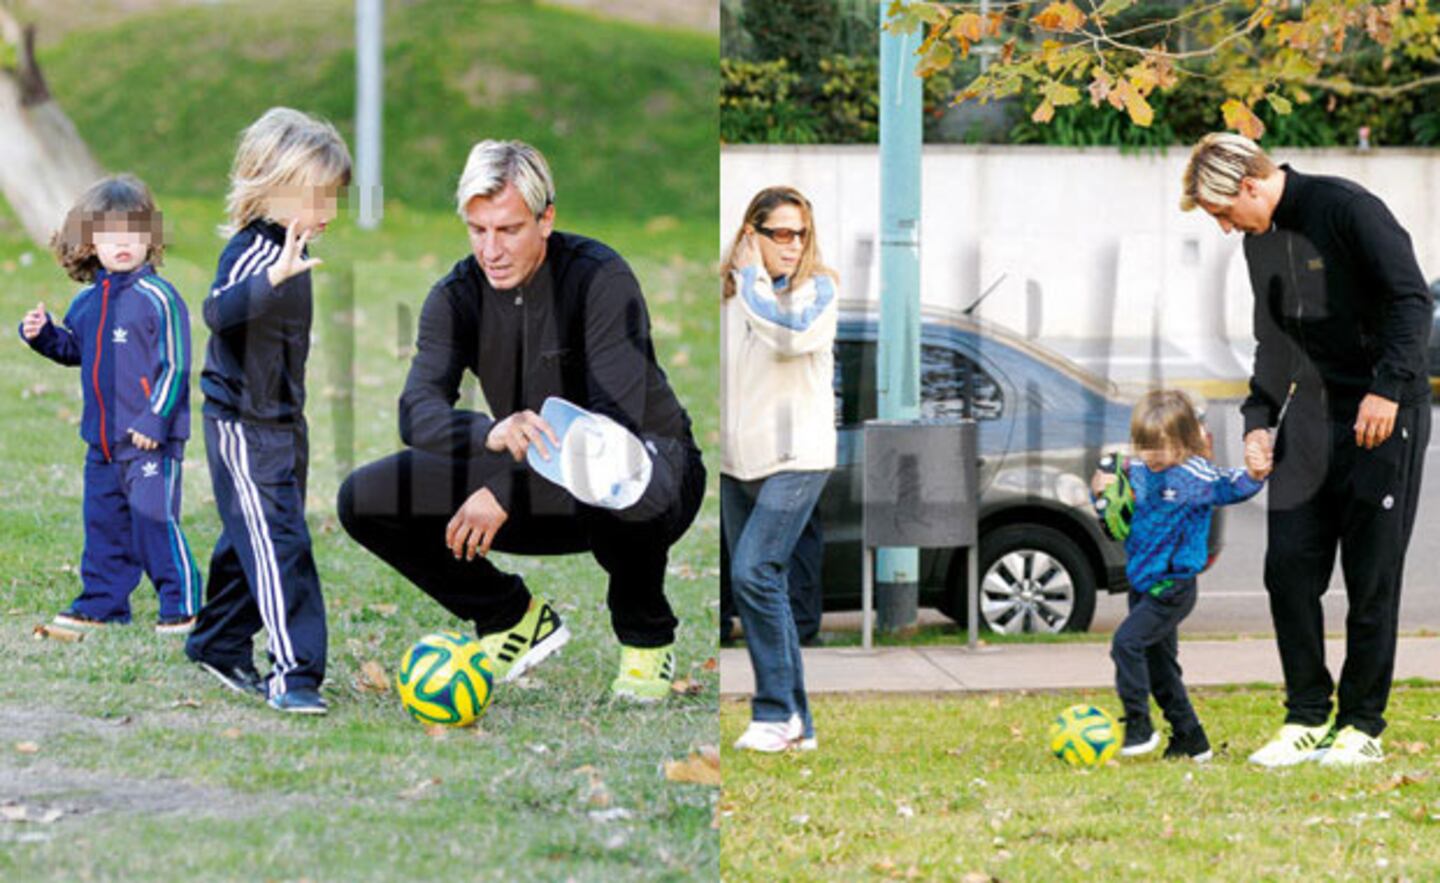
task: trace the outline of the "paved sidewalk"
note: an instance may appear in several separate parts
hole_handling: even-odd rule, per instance
[[[1114,672],[1107,643],[1068,643],[1060,644],[1007,644],[983,646],[972,652],[963,646],[888,647],[865,651],[859,648],[812,648],[803,650],[807,691],[813,693],[874,692],[951,692],[1096,688],[1113,688]],[[1187,686],[1284,682],[1273,637],[1232,640],[1181,640],[1180,659]],[[1416,678],[1440,679],[1440,637],[1400,637],[1395,679]],[[721,653],[721,695],[747,695],[753,691],[753,676],[745,649],[724,649]],[[1327,640],[1327,662],[1337,678],[1344,656],[1343,639]]]

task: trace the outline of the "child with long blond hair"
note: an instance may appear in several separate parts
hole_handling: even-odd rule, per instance
[[[309,443],[304,419],[305,375],[313,313],[311,270],[321,262],[308,255],[307,246],[336,217],[339,195],[350,179],[351,159],[344,141],[330,124],[288,108],[273,108],[244,131],[231,172],[228,205],[232,235],[221,256],[215,282],[202,311],[211,333],[202,379],[207,455],[223,531],[212,554],[207,602],[187,646],[187,656],[235,692],[263,695],[276,710],[313,715],[327,712],[319,691],[325,672],[327,637],[324,605],[304,515]],[[254,666],[252,639],[263,625],[272,671],[263,679]]]

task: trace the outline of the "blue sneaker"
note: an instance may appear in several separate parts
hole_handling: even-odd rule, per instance
[[[316,715],[325,715],[329,709],[317,690],[309,688],[298,688],[279,694],[271,696],[267,701],[270,706],[278,710],[290,713]]]

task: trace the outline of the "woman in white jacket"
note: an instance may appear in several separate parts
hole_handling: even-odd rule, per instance
[[[791,748],[812,749],[817,745],[804,687],[800,646],[787,592],[788,561],[835,463],[836,444],[832,382],[838,294],[835,275],[821,264],[809,201],[793,188],[777,187],[761,191],[751,202],[725,260],[722,306],[722,517],[731,565],[731,584],[755,676],[751,723],[734,747],[773,753]]]

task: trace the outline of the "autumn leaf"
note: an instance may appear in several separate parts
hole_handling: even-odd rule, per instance
[[[681,678],[674,681],[671,688],[673,693],[680,695],[698,695],[704,691],[704,686],[701,682],[688,678]]]
[[[1233,98],[1226,101],[1221,107],[1226,126],[1253,140],[1257,140],[1263,135],[1265,128],[1263,123],[1246,104]]]
[[[37,754],[40,750],[38,743],[27,741],[16,743],[14,747],[18,753],[27,754]]]
[[[1080,28],[1086,18],[1085,14],[1076,6],[1066,0],[1055,0],[1040,13],[1032,19],[1032,24],[1041,29],[1064,32],[1072,32]]]
[[[1154,112],[1152,107],[1136,89],[1129,80],[1122,79],[1118,82],[1111,96],[1112,104],[1117,98],[1122,103],[1132,122],[1136,125],[1147,128],[1153,121]]]
[[[361,692],[386,693],[390,691],[390,681],[382,665],[374,660],[369,660],[362,665],[360,676],[355,683],[357,687]]]
[[[1098,107],[1102,101],[1107,101],[1114,84],[1113,78],[1104,70],[1097,66],[1094,71],[1094,76],[1088,88],[1091,98],[1092,106]]]
[[[1049,122],[1053,119],[1055,111],[1054,105],[1046,98],[1034,111],[1031,116],[1032,121],[1038,124],[1044,124]]]
[[[922,57],[916,68],[916,74],[921,77],[926,77],[945,70],[949,68],[954,59],[954,50],[947,42],[937,40],[931,44]]]
[[[672,782],[698,784],[719,787],[721,783],[721,774],[719,752],[712,746],[702,746],[697,752],[693,752],[685,759],[664,762],[664,774],[667,780]]]
[[[958,40],[965,40],[972,43],[980,41],[985,35],[987,23],[978,13],[968,12],[955,16],[951,21],[948,31],[951,38]]]
[[[718,660],[713,656],[708,658],[707,658],[701,666],[701,669],[705,671],[714,671],[718,669]]]

